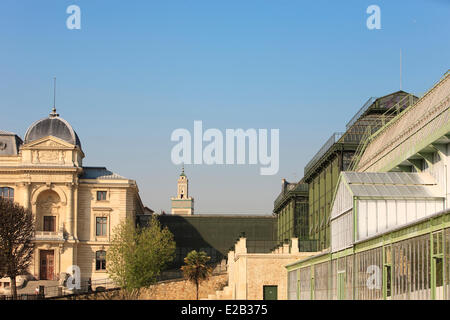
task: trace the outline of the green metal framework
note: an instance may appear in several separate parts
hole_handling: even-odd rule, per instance
[[[394,106],[383,113],[381,117],[382,123],[380,127],[376,127],[375,130],[370,125],[366,127],[366,130],[361,138],[361,142],[358,147],[353,157],[348,169],[350,171],[355,171],[360,160],[367,146],[371,141],[384,126],[399,115],[400,113],[416,103],[418,99],[417,97],[411,94],[407,94],[397,102]]]
[[[274,203],[274,213],[277,217],[277,240],[281,242],[294,237],[303,240],[309,240],[308,219],[308,185],[301,182],[294,184],[285,183],[282,191]]]
[[[287,266],[289,280],[295,278],[291,273],[296,273],[297,283],[296,288],[292,288],[293,282],[288,282],[288,291],[292,292],[296,289],[298,299],[410,299],[450,299],[450,211],[448,210],[404,227],[393,230],[364,241],[355,243],[352,247],[335,253],[326,253],[305,259]],[[318,280],[318,274],[323,278]],[[296,298],[290,295],[291,299]]]
[[[399,91],[377,99],[370,99],[358,112],[347,125],[347,131],[343,133],[336,133],[330,138],[313,158],[305,167],[303,181],[309,185],[309,219],[309,238],[318,240],[320,250],[330,247],[330,217],[332,198],[340,172],[354,169],[370,137],[398,114],[407,108],[410,104],[415,102],[418,98],[403,91]]]
[[[263,253],[269,253],[276,245],[276,220],[274,216],[223,215],[202,215],[182,216],[169,214],[167,215],[158,215],[157,218],[163,227],[167,227],[174,236],[176,244],[176,256],[171,267],[178,267],[184,263],[184,259],[190,250],[201,250],[206,252],[211,258],[211,262],[216,263],[227,257],[228,252],[233,248],[236,242],[241,236],[245,236],[247,239],[249,251],[257,251]],[[150,216],[141,216],[137,225],[144,226],[148,225]]]

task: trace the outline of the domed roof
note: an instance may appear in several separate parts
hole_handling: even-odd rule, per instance
[[[27,131],[25,135],[24,143],[26,144],[31,142],[42,138],[48,136],[53,136],[61,139],[67,142],[77,146],[81,148],[81,143],[76,133],[70,124],[56,113],[56,109],[54,107],[51,114],[50,112],[49,117],[37,121],[30,126]]]

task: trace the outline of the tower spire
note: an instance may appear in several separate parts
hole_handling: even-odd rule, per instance
[[[54,77],[54,95],[52,112],[50,113],[50,117],[58,117],[59,115],[56,111],[56,77]]]

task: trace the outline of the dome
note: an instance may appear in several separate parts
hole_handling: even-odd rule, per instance
[[[53,109],[52,113],[48,117],[37,121],[30,126],[27,131],[25,135],[24,143],[26,144],[31,142],[42,138],[48,136],[52,136],[56,137],[81,148],[81,144],[79,139],[76,133],[68,122],[62,118],[56,113],[56,109]]]

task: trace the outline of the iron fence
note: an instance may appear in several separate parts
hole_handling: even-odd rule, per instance
[[[292,241],[290,240],[281,241],[273,240],[246,240],[247,249],[247,253],[269,253],[283,246],[283,244],[289,244],[290,251],[292,247]],[[318,240],[302,240],[298,240],[299,252],[314,252],[318,251],[319,244]]]
[[[17,300],[39,300],[51,298],[57,298],[76,295],[85,294],[104,291],[118,288],[118,286],[114,284],[112,280],[105,278],[107,279],[85,280],[80,282],[79,286],[74,283],[70,286],[74,289],[70,289],[68,285],[66,280],[63,285],[47,286],[38,286],[38,289],[35,294],[22,294],[18,293]],[[0,295],[0,300],[13,300],[12,295]]]
[[[41,300],[45,298],[41,295],[31,294],[18,294],[17,296],[17,300]],[[0,295],[0,301],[3,301],[14,300],[12,295]]]

